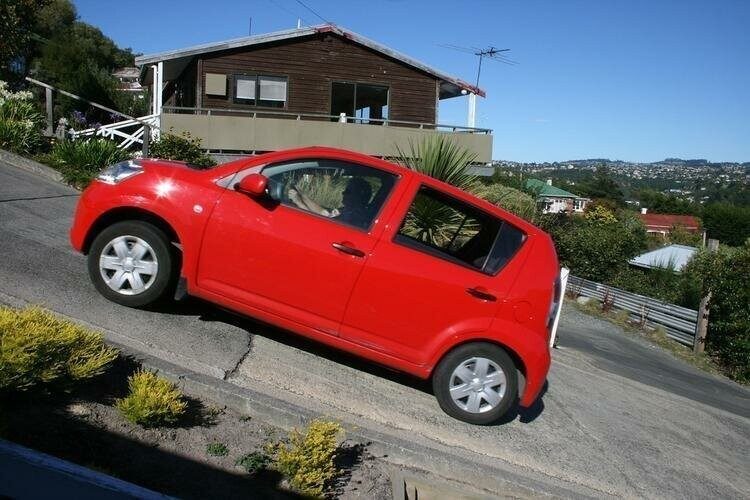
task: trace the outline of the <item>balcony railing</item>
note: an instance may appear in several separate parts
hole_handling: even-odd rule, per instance
[[[432,123],[385,119],[366,118],[342,115],[332,115],[313,113],[300,113],[272,110],[258,110],[191,107],[163,106],[162,110],[166,113],[206,115],[211,116],[227,116],[238,115],[256,118],[275,118],[303,120],[329,121],[343,123],[394,126],[446,132],[459,132],[488,135],[492,133],[491,129]]]
[[[261,110],[192,108],[165,106],[160,117],[161,131],[187,132],[202,140],[202,147],[217,153],[255,153],[314,145],[335,147],[352,150],[379,157],[394,157],[427,137],[438,135],[448,138],[457,145],[475,154],[477,163],[491,161],[493,137],[489,129],[385,119],[375,119],[311,113],[292,113],[287,111]]]

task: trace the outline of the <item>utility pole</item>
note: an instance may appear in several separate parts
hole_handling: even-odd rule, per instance
[[[698,320],[696,326],[695,337],[693,349],[694,353],[703,353],[705,349],[705,345],[707,333],[708,322],[710,309],[711,292],[709,289],[705,296],[701,299],[698,314]],[[710,254],[718,251],[719,241],[715,239],[708,239],[708,250]]]

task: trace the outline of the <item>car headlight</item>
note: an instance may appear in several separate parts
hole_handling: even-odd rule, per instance
[[[143,170],[140,164],[133,160],[126,160],[107,167],[102,170],[96,179],[108,184],[116,184],[126,179],[142,172]]]

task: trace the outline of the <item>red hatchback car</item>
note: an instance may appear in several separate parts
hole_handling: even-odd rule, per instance
[[[531,224],[493,205],[435,179],[376,158],[343,150],[315,147],[276,152],[224,164],[206,171],[179,162],[145,159],[120,163],[106,168],[81,196],[71,231],[72,247],[88,256],[88,273],[99,292],[116,303],[138,308],[184,292],[424,379],[431,378],[435,395],[445,413],[474,424],[491,424],[507,412],[519,397],[519,371],[525,382],[519,405],[530,406],[539,395],[550,365],[549,342],[560,298],[558,260],[550,237]]]

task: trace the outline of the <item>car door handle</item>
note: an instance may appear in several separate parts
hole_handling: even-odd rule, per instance
[[[486,288],[480,286],[476,286],[478,287],[467,288],[467,293],[482,300],[489,301],[497,301],[496,296],[489,292]]]
[[[356,257],[360,257],[360,258],[365,256],[365,252],[362,251],[347,244],[349,242],[335,242],[331,244],[334,248],[342,252]]]

